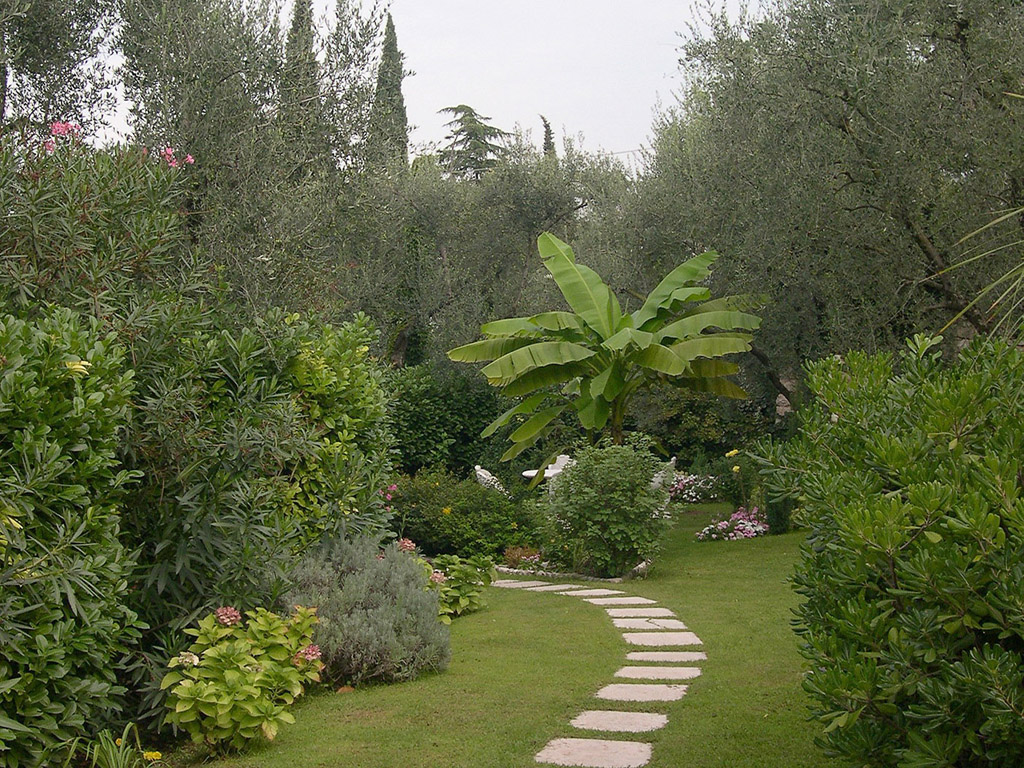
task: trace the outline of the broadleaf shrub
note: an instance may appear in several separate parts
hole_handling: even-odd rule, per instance
[[[315,609],[298,606],[288,620],[263,608],[247,612],[245,621],[236,608],[225,606],[202,619],[197,627],[184,630],[196,638],[191,646],[170,661],[169,668],[160,685],[167,690],[168,722],[186,731],[195,743],[205,743],[217,751],[238,750],[261,736],[273,741],[281,724],[295,722],[289,710],[308,684],[318,681],[322,666],[319,648],[311,642],[317,619]]]
[[[429,587],[430,568],[413,555],[391,544],[381,550],[375,538],[366,537],[352,541],[337,539],[328,541],[305,557],[292,575],[294,586],[285,599],[290,602],[317,606],[320,621],[315,635],[325,666],[324,675],[331,683],[394,682],[412,679],[424,671],[441,671],[451,659],[448,629],[438,621],[438,597]]]
[[[853,353],[844,360],[824,360],[809,366],[808,383],[816,401],[802,412],[800,432],[789,444],[767,443],[759,449],[771,496],[799,498],[797,520],[811,532],[794,580],[803,599],[798,615],[804,653],[812,664],[804,682],[825,730],[820,740],[828,752],[865,766],[1007,766],[1024,764],[1024,495],[1022,491],[1024,352],[996,341],[976,341],[945,365],[920,337],[903,358]]]
[[[621,575],[652,556],[664,527],[664,521],[659,513],[668,498],[664,488],[651,488],[652,477],[662,468],[660,462],[648,451],[627,445],[585,447],[574,456],[575,461],[559,475],[549,498],[541,502],[549,517],[549,537],[547,559],[579,572],[605,577]]]
[[[496,573],[495,565],[490,558],[480,555],[464,559],[454,555],[444,555],[434,559],[433,564],[434,572],[430,581],[438,591],[439,614],[443,622],[450,623],[451,619],[483,608],[483,597],[484,588],[490,585]]]
[[[536,542],[539,522],[531,506],[514,502],[506,496],[471,479],[458,480],[442,469],[420,471],[415,477],[400,480],[392,499],[395,515],[391,524],[397,534],[413,539],[427,555],[452,554],[467,557],[475,555],[500,556],[507,547],[528,545]]]
[[[138,639],[140,624],[126,604],[132,560],[119,541],[119,509],[133,475],[121,469],[117,457],[118,440],[127,420],[132,389],[131,374],[124,368],[124,351],[112,336],[100,333],[97,323],[81,320],[67,309],[44,315],[36,325],[10,316],[0,318],[0,767],[9,768],[49,765],[65,740],[95,731],[99,721],[117,709],[122,691],[114,677],[123,653]]]

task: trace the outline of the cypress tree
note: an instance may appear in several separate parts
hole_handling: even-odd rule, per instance
[[[368,145],[371,161],[384,165],[395,163],[407,164],[408,155],[408,128],[407,115],[401,88],[404,72],[401,53],[398,48],[394,24],[390,12],[387,17],[380,64],[378,70],[375,92],[369,120]]]
[[[557,157],[553,133],[550,123],[544,115],[540,115],[544,130],[543,139],[543,152],[545,156],[554,158]]]
[[[280,83],[278,119],[282,136],[290,153],[296,158],[297,163],[302,164],[315,157],[324,157],[327,151],[319,66],[316,58],[312,6],[312,0],[295,0],[291,23],[286,42],[284,63]]]

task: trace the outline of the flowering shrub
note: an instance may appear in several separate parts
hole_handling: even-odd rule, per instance
[[[677,473],[674,481],[668,489],[670,500],[677,503],[692,504],[710,501],[714,498],[716,480],[713,476],[684,473]]]
[[[506,566],[512,568],[535,569],[541,565],[542,559],[540,551],[534,548],[526,546],[514,546],[506,548],[503,556],[503,560]]]
[[[437,589],[439,598],[439,615],[443,623],[450,623],[452,618],[478,610],[482,607],[482,596],[484,588],[490,584],[496,574],[493,561],[486,557],[480,556],[464,559],[454,555],[445,555],[436,558],[433,563],[434,570],[441,578],[431,578],[431,586]]]
[[[160,687],[168,689],[167,706],[171,709],[166,720],[189,733],[194,742],[204,742],[216,750],[239,749],[261,735],[272,741],[282,723],[294,723],[294,717],[287,710],[303,692],[304,685],[318,680],[322,666],[320,649],[311,642],[317,620],[316,609],[298,606],[288,620],[264,609],[247,612],[248,621],[243,624],[239,612],[233,607],[220,608],[200,621],[198,628],[185,630],[196,638],[190,649],[172,659]]]
[[[758,507],[753,507],[749,510],[743,507],[739,507],[727,518],[714,521],[696,534],[696,538],[701,541],[722,540],[732,540],[749,539],[769,533],[769,527]]]

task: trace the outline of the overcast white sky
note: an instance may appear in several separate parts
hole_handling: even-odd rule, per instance
[[[392,0],[391,9],[406,67],[416,73],[402,84],[414,144],[443,140],[447,132],[443,124],[450,118],[437,114],[440,108],[465,103],[491,119],[493,124],[509,131],[517,124],[530,131],[539,145],[543,130],[538,115],[543,114],[552,123],[559,145],[563,135],[582,136],[584,148],[618,153],[638,149],[648,138],[656,104],[673,102],[680,82],[678,68],[680,33],[693,15],[687,0]]]

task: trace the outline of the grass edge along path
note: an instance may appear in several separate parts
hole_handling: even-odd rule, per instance
[[[282,730],[277,740],[238,757],[213,763],[216,768],[526,768],[537,765],[532,757],[553,738],[586,735],[568,724],[582,710],[601,708],[592,694],[610,681],[629,650],[603,608],[570,597],[490,589],[485,610],[460,619],[452,624],[453,662],[448,671],[399,685],[363,687],[352,693],[312,696],[295,711],[299,722]],[[711,510],[682,515],[668,536],[648,578],[623,585],[628,594],[647,597],[672,610],[702,638],[708,659],[684,699],[659,706],[669,717],[669,726],[644,737],[653,744],[652,768],[717,766],[735,768],[826,768],[833,766],[812,743],[819,726],[807,721],[806,698],[800,688],[802,664],[789,623],[796,600],[787,582],[801,538],[800,533],[735,542],[696,542],[692,534],[707,522]],[[615,706],[653,712],[650,705]]]

